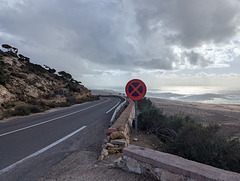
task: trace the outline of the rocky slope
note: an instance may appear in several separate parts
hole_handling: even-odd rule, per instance
[[[71,75],[63,71],[61,71],[56,74],[56,70],[51,68],[47,66],[43,67],[39,65],[31,63],[29,58],[17,53],[18,49],[10,46],[2,45],[7,51],[3,52],[0,48],[0,119],[4,113],[10,109],[13,110],[18,106],[27,105],[42,105],[57,104],[60,102],[73,102],[77,100],[82,99],[91,98],[92,95],[90,91],[86,88],[79,82],[73,79]]]

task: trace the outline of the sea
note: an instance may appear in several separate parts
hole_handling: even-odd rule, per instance
[[[187,102],[197,102],[201,103],[220,104],[236,104],[240,105],[240,87],[238,88],[230,88],[211,86],[162,86],[164,87],[154,88],[147,88],[147,90],[146,97],[159,98],[182,101]],[[122,94],[125,94],[125,87],[109,87],[104,89],[113,90]]]

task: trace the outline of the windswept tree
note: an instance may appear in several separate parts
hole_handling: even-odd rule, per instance
[[[11,54],[11,55],[16,57],[18,52],[18,49],[7,44],[2,44],[2,47],[8,50],[6,51]]]
[[[16,54],[18,53],[18,49],[14,47],[12,47],[12,51]]]
[[[19,60],[24,61],[30,62],[30,58],[27,57],[22,55],[23,54],[19,54],[18,56]]]
[[[21,54],[18,55],[19,59],[24,60],[25,57]]]
[[[13,50],[12,49],[12,46],[11,46],[7,44],[2,44],[2,47],[8,50],[9,51]]]
[[[73,80],[73,82],[77,84],[81,84],[82,82],[81,81]]]
[[[56,71],[57,70],[53,69],[46,65],[43,66],[46,68],[49,73],[55,73]]]
[[[65,72],[65,71],[61,71],[57,73],[65,79],[65,80],[70,81],[72,79],[72,75],[68,73]]]

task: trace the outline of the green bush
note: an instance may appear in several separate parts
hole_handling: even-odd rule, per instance
[[[81,91],[80,86],[79,88],[79,84],[75,83],[76,82],[69,81],[67,85],[65,87],[74,92],[76,92],[80,93]]]
[[[149,109],[153,107],[154,107],[153,103],[148,99],[144,97],[143,99],[139,100],[137,104],[138,104],[138,109],[141,111]]]
[[[69,104],[70,103],[74,104],[76,101],[76,97],[74,96],[68,96],[67,98],[66,96],[66,100]]]
[[[4,62],[0,60],[0,84],[4,86],[5,86],[6,82],[9,80],[9,76],[7,76],[4,69],[5,69],[5,65],[6,65]]]
[[[41,107],[37,106],[28,106],[29,109],[31,113],[38,113],[43,111]]]
[[[152,105],[147,110],[145,106],[144,108],[138,117],[139,121],[138,126],[139,124],[139,129],[145,131],[152,133],[153,133],[158,136],[161,140],[161,141],[166,142],[170,141],[176,137],[179,130],[183,125],[193,121],[189,116],[185,117],[181,115],[176,115],[172,116],[164,115],[162,110],[159,109]]]
[[[139,122],[138,124],[140,130],[147,131],[155,134],[159,139],[165,143],[164,146],[163,151],[183,157],[192,160],[224,169],[234,171],[240,173],[240,142],[236,139],[228,141],[227,138],[221,137],[217,133],[219,129],[219,126],[215,124],[205,127],[201,124],[193,120],[188,116],[184,117],[184,116],[180,114],[171,116],[163,114],[162,110],[158,109],[149,102],[150,100],[145,101],[147,106],[141,105],[141,112],[138,117]]]
[[[30,115],[32,113],[37,113],[42,112],[42,109],[38,106],[19,106],[10,114],[13,116],[21,116]]]
[[[78,104],[91,101],[98,100],[99,100],[99,96],[92,96],[92,97],[81,99],[75,99],[75,97],[72,99],[67,101],[74,101],[72,102],[62,102],[58,103],[54,102],[50,103],[40,102],[35,99],[30,99],[29,98],[28,103],[33,105],[29,106],[20,106],[16,107],[14,111],[8,110],[5,111],[1,119],[6,118],[13,116],[21,116],[30,115],[31,113],[35,113],[42,112],[51,108],[62,107],[68,107],[74,104]],[[9,106],[6,105],[4,108],[7,109],[15,107],[15,105]]]
[[[161,111],[158,109],[154,107],[150,107],[149,109],[143,109],[143,110],[138,117],[138,123],[139,129],[143,130],[144,131],[155,133],[158,128],[162,126],[163,123],[165,118]]]
[[[20,107],[16,107],[16,108],[12,114],[14,116],[23,116],[28,115],[32,112],[25,106],[18,106]]]
[[[228,141],[225,138],[217,136],[216,135],[218,128],[216,125],[211,125],[207,127],[204,127],[200,124],[195,123],[187,125],[180,129],[179,134],[174,141],[168,144],[165,149],[167,152],[181,156],[185,158],[199,162],[217,167],[228,170],[231,170],[236,172],[240,172],[240,144],[238,140],[234,140]]]

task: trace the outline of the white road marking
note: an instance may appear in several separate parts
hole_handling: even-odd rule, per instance
[[[119,101],[116,105],[106,112],[107,115],[110,111],[111,111],[117,106],[118,106],[120,102]]]
[[[17,132],[28,129],[34,127],[54,121],[58,119],[62,118],[78,113],[89,109],[105,103],[109,101],[111,99],[107,98],[109,99],[101,103],[91,106],[87,108],[85,108],[81,110],[70,113],[59,117],[44,121],[43,122],[32,125],[22,128],[8,132],[1,134],[0,133],[0,137],[4,136]]]
[[[9,166],[1,170],[0,171],[0,175],[4,173],[9,171],[18,165],[29,159],[34,157],[44,152],[60,143],[64,141],[70,137],[74,135],[82,130],[88,126],[84,126],[79,129],[62,138],[40,150],[26,157],[21,160],[20,160]]]

